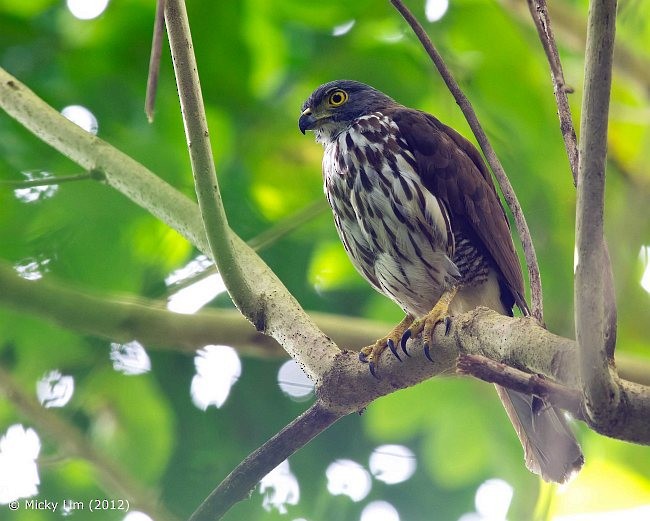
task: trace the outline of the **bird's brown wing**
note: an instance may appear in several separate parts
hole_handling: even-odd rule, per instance
[[[468,228],[481,243],[474,246],[483,248],[493,260],[500,272],[517,305],[525,315],[529,313],[524,294],[524,285],[521,268],[510,233],[510,228],[504,211],[489,173],[478,151],[469,141],[434,117],[423,112],[398,106],[390,115],[397,125],[402,136],[417,161],[417,167],[424,186],[435,196],[443,201],[451,214],[456,229]]]

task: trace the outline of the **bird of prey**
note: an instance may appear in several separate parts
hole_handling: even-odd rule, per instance
[[[365,84],[350,80],[338,80],[319,86],[303,104],[298,124],[302,133],[310,129],[324,149],[322,164],[325,194],[332,209],[336,228],[351,261],[360,274],[378,291],[395,301],[406,313],[405,319],[383,338],[361,350],[360,360],[369,363],[371,372],[376,376],[379,357],[387,347],[399,358],[397,344],[406,352],[407,340],[422,333],[425,353],[429,358],[433,330],[437,324],[480,305],[512,317],[514,304],[525,316],[529,314],[520,264],[511,237],[508,221],[487,168],[476,148],[466,139],[431,115],[401,105],[385,94]],[[561,414],[549,405],[533,406],[533,397],[496,386],[497,390],[524,449],[527,467],[547,481],[563,483],[583,465],[581,449]]]

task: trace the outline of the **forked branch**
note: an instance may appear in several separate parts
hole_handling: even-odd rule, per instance
[[[587,416],[594,425],[606,430],[627,414],[627,404],[623,398],[608,351],[606,338],[607,325],[605,321],[605,287],[603,276],[606,266],[603,225],[606,156],[607,152],[607,137],[617,2],[613,0],[591,1],[588,22],[583,105],[582,105],[576,216],[576,245],[578,260],[575,277],[575,318],[576,336],[579,348],[581,376]]]

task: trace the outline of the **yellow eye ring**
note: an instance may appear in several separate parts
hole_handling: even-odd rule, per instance
[[[329,94],[328,102],[331,106],[336,107],[343,105],[348,99],[348,93],[342,90],[338,89]]]

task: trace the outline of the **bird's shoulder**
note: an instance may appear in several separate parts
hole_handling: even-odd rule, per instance
[[[483,185],[491,190],[496,196],[496,190],[488,169],[476,147],[468,140],[452,128],[444,124],[432,115],[422,111],[401,106],[396,106],[385,112],[395,123],[411,151],[415,155],[422,161],[427,168],[422,174],[435,174],[452,180],[460,174],[465,182]],[[462,167],[462,172],[457,171]],[[467,172],[467,176],[461,175]]]

